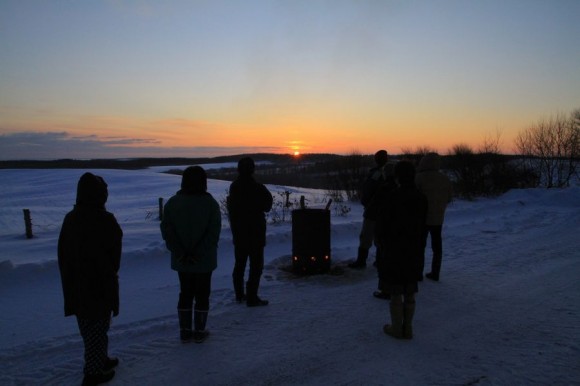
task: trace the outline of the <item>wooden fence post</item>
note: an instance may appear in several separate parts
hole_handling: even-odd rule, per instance
[[[334,200],[330,199],[329,200],[325,208],[325,210],[329,210],[331,205],[333,201]]]
[[[160,221],[163,220],[163,199],[161,196],[159,199],[159,219]]]
[[[23,209],[24,218],[26,233],[26,237],[29,239],[33,238],[32,228],[32,224],[31,220],[30,211],[29,209]]]

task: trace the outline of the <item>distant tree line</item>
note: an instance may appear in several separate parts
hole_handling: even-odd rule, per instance
[[[357,200],[359,186],[369,169],[374,166],[373,155],[361,155],[358,151],[348,155],[322,154],[302,155],[298,157],[292,157],[284,162],[268,163],[260,163],[260,157],[256,157],[256,177],[261,183],[284,186],[293,186],[316,189],[325,189],[335,202],[344,199]],[[238,175],[236,166],[207,170],[208,178],[230,181],[234,180]],[[175,170],[170,172],[180,174],[182,170]]]
[[[90,169],[118,169],[133,170],[142,169],[155,166],[165,166],[194,165],[216,163],[236,162],[243,156],[249,156],[246,154],[241,155],[236,155],[213,157],[192,157],[142,158],[110,159],[87,159],[89,160],[75,159],[39,160],[0,160],[0,169],[21,169],[25,168],[34,169],[55,169],[59,168]],[[254,156],[263,161],[278,162],[283,162],[291,159],[291,155],[260,153],[249,155]]]

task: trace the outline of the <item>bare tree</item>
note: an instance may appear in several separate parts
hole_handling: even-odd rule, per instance
[[[580,107],[571,113],[570,120],[571,131],[572,133],[571,146],[570,169],[578,176],[579,172],[578,167],[578,163],[580,156]]]
[[[357,150],[352,150],[349,154],[337,160],[333,168],[332,173],[329,173],[328,182],[328,189],[335,192],[335,196],[340,196],[344,193],[349,201],[354,201],[359,199],[359,189],[368,171],[368,168],[372,167],[373,156],[363,155]]]
[[[478,152],[481,154],[501,154],[501,143],[502,131],[498,129],[494,135],[488,134],[485,137],[481,146],[479,147]]]
[[[542,120],[519,133],[515,141],[516,148],[524,163],[524,167],[535,171],[540,178],[539,183],[547,188],[568,186],[572,176],[577,173],[577,164],[580,153],[579,149],[580,131],[580,109],[573,112],[569,118],[561,114]]]

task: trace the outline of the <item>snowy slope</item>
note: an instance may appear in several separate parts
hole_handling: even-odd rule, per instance
[[[108,209],[115,214],[125,232],[123,259],[120,275],[122,313],[114,319],[110,334],[110,352],[122,361],[110,385],[569,385],[580,384],[580,187],[558,190],[535,189],[512,191],[498,198],[455,202],[449,207],[444,228],[444,258],[441,282],[421,282],[415,321],[415,338],[411,341],[397,341],[382,333],[382,325],[388,321],[388,303],[371,297],[377,282],[374,268],[354,272],[344,266],[356,253],[362,210],[358,203],[348,203],[352,210],[347,216],[332,216],[332,253],[334,274],[296,277],[287,272],[291,248],[291,223],[269,225],[266,264],[260,294],[272,304],[255,310],[235,303],[231,283],[233,263],[231,236],[225,219],[219,249],[219,268],[214,272],[209,321],[210,339],[201,345],[179,343],[176,310],[178,290],[177,274],[169,269],[169,256],[158,232],[157,198],[169,198],[179,187],[180,177],[149,171],[98,170],[110,186]],[[0,170],[0,385],[77,385],[82,379],[82,344],[74,318],[64,318],[55,246],[63,215],[72,208],[80,170]],[[272,193],[291,189],[293,198],[305,194],[313,205],[325,199],[324,191],[270,186]],[[24,238],[23,208],[31,209],[35,236],[31,241]],[[209,181],[209,189],[219,202],[230,183]]]

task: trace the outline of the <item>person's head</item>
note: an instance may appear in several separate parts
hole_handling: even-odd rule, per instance
[[[441,162],[441,158],[438,153],[432,152],[424,155],[419,162],[418,171],[420,171],[435,170],[435,171],[440,169]]]
[[[382,167],[383,166],[387,163],[388,159],[388,154],[386,150],[380,150],[375,153],[374,158],[375,162],[378,167]]]
[[[198,166],[190,166],[184,170],[182,177],[181,188],[184,192],[189,193],[203,193],[207,191],[207,176],[205,171],[202,167]]]
[[[86,206],[103,207],[108,199],[108,190],[107,185],[103,178],[95,175],[89,172],[85,172],[80,178],[77,185],[76,205]]]
[[[252,158],[250,157],[245,157],[239,160],[237,169],[240,175],[245,176],[249,176],[253,174],[255,169],[255,164]]]
[[[395,166],[394,171],[394,175],[396,179],[400,186],[407,187],[414,186],[415,174],[415,168],[411,162],[407,161],[399,161]]]

